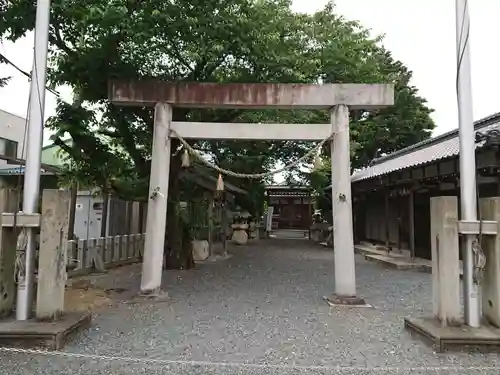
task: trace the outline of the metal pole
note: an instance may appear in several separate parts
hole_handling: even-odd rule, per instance
[[[26,165],[24,179],[23,202],[23,213],[34,213],[38,211],[41,159],[41,150],[43,139],[43,130],[45,99],[46,74],[50,9],[50,0],[37,0],[33,67],[31,79],[30,96],[30,102],[27,143]],[[16,307],[16,320],[27,320],[31,317],[34,285],[34,266],[36,246],[35,241],[35,231],[31,228],[26,228],[27,242],[24,263],[24,274],[20,274],[18,285]]]
[[[469,29],[470,25],[468,7],[468,0],[456,0],[456,27],[457,49],[457,90],[459,121],[460,167],[461,221],[477,221],[476,169],[475,154],[475,138],[473,120],[471,85],[471,74]],[[464,318],[467,325],[474,327],[480,327],[480,308],[478,287],[473,278],[474,263],[472,246],[476,235],[466,235],[462,243],[463,259]]]

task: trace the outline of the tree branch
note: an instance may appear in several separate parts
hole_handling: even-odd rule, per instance
[[[114,113],[114,124],[118,132],[122,139],[123,145],[131,157],[135,164],[141,171],[145,171],[147,169],[147,165],[146,161],[143,157],[142,153],[137,149],[134,136],[130,130],[130,125],[127,120],[126,116],[121,108],[113,107],[109,106],[108,109]]]
[[[54,31],[51,35],[51,42],[55,45],[61,50],[65,52],[69,55],[75,54],[75,51],[74,51],[65,43],[63,38],[61,32],[60,28],[57,22],[53,22],[52,25],[51,25]]]

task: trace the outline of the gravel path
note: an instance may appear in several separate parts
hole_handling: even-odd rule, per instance
[[[430,275],[418,272],[389,270],[357,257],[357,276],[359,293],[376,308],[329,308],[321,299],[333,291],[333,254],[327,249],[312,246],[306,241],[273,240],[243,248],[234,248],[230,259],[200,266],[194,271],[167,271],[164,276],[164,288],[170,293],[168,301],[142,304],[121,303],[96,315],[93,328],[65,347],[65,353],[78,353],[82,356],[77,358],[60,353],[46,355],[5,352],[0,350],[0,374],[151,374],[365,374],[500,374],[499,354],[467,353],[435,354],[432,349],[403,330],[403,318],[410,315],[431,314]],[[132,266],[121,271],[122,276],[105,282],[131,289],[121,297],[134,293],[139,284],[139,266]],[[347,367],[341,371],[337,366]]]

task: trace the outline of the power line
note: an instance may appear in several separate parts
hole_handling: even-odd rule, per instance
[[[28,73],[22,69],[14,63],[3,54],[0,51],[0,61],[2,61],[2,60],[7,64],[11,66],[15,69],[20,73],[27,77],[30,81],[32,78],[32,74]],[[57,97],[60,98],[60,94],[58,92],[51,88],[46,86],[45,88]]]

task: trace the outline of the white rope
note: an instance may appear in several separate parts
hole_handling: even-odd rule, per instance
[[[473,271],[473,279],[476,284],[480,285],[484,277],[484,273],[486,265],[486,257],[483,251],[480,243],[481,241],[479,235],[474,241],[472,245],[473,257],[474,270]]]
[[[15,269],[14,274],[16,285],[23,281],[25,277],[25,258],[27,246],[27,242],[28,242],[26,230],[24,227],[19,234],[17,239],[16,250]]]
[[[98,361],[115,362],[146,365],[181,366],[184,368],[191,366],[198,368],[202,367],[222,369],[234,368],[237,373],[238,369],[271,370],[265,372],[274,373],[280,373],[287,372],[302,373],[310,371],[320,373],[365,373],[369,372],[377,374],[421,373],[426,372],[437,374],[444,371],[456,371],[460,370],[479,371],[493,371],[498,373],[500,366],[465,366],[461,365],[451,366],[414,366],[402,367],[392,366],[378,367],[368,366],[364,367],[331,365],[302,365],[293,363],[287,364],[273,364],[253,363],[204,361],[175,359],[168,359],[126,356],[119,356],[44,350],[42,349],[26,349],[10,347],[0,347],[0,353],[21,354],[35,356],[76,359]]]
[[[180,142],[190,154],[197,158],[200,162],[213,169],[221,174],[238,178],[255,179],[260,179],[272,176],[293,168],[315,155],[326,142],[332,138],[334,134],[331,134],[303,156],[295,161],[290,163],[279,169],[272,171],[261,173],[251,174],[239,173],[224,169],[206,160],[198,151],[191,147],[187,141],[174,130],[170,130],[171,135],[179,139]]]

